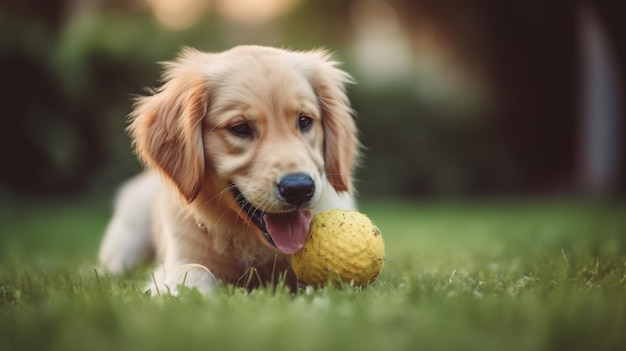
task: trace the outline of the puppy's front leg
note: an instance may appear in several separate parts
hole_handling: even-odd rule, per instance
[[[152,296],[163,294],[178,295],[178,285],[183,285],[189,288],[195,288],[204,295],[211,293],[218,280],[207,267],[208,263],[202,259],[211,253],[211,241],[208,235],[199,228],[187,205],[182,204],[177,193],[164,189],[157,198],[155,205],[153,233],[157,255],[161,265],[154,271],[151,283],[147,286]]]
[[[189,288],[194,288],[204,295],[208,295],[212,292],[217,281],[214,275],[205,266],[198,264],[183,264],[167,270],[162,265],[154,272],[152,282],[149,284],[148,289],[152,296],[163,294],[170,294],[174,296],[178,296],[178,286],[182,285]]]

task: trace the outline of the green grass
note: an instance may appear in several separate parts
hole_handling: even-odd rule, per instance
[[[295,350],[619,350],[626,346],[626,205],[622,203],[593,203],[580,200],[533,200],[521,201],[459,201],[423,203],[392,201],[364,201],[362,210],[374,220],[383,232],[388,260],[379,279],[367,289],[340,289],[302,290],[293,295],[280,287],[246,292],[231,286],[221,286],[212,297],[201,297],[197,292],[186,290],[177,298],[166,296],[149,299],[142,291],[146,271],[123,279],[96,275],[93,269],[98,244],[109,213],[107,201],[70,201],[60,204],[2,205],[0,217],[0,350]]]

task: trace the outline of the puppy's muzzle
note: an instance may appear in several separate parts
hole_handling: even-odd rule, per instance
[[[315,183],[311,176],[305,173],[291,173],[281,177],[276,186],[277,195],[283,203],[284,211],[272,212],[267,212],[250,203],[234,183],[230,186],[235,200],[243,210],[238,213],[248,218],[252,224],[259,229],[263,237],[269,244],[285,254],[292,254],[298,251],[303,247],[309,232],[312,213],[307,207],[315,194],[316,188]]]

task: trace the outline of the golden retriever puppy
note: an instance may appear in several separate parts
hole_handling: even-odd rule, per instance
[[[290,287],[296,286],[287,256],[301,249],[307,236],[312,215],[329,208],[354,208],[352,174],[359,151],[357,132],[344,86],[352,80],[325,51],[295,52],[261,46],[240,46],[221,53],[205,53],[186,48],[176,60],[164,64],[163,85],[150,95],[138,99],[130,116],[129,130],[138,156],[149,169],[122,186],[99,252],[100,264],[111,273],[118,273],[133,269],[145,256],[155,253],[159,264],[155,271],[149,289],[154,294],[175,293],[181,284],[208,294],[218,281],[249,287],[274,282],[283,274]]]

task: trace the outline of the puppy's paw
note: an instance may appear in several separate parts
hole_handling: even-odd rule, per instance
[[[197,264],[184,264],[176,267],[172,270],[165,272],[163,267],[159,267],[153,274],[153,280],[148,289],[152,296],[164,294],[170,294],[174,296],[178,296],[178,287],[182,285],[188,288],[196,289],[204,295],[210,294],[213,290],[217,280],[207,267]]]

